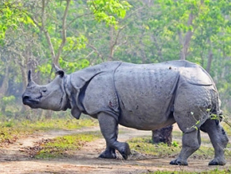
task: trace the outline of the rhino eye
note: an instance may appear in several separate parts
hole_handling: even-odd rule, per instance
[[[47,89],[42,89],[42,93],[46,93],[47,91]]]

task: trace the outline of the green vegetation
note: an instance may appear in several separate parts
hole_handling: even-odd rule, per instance
[[[0,122],[0,144],[3,143],[12,143],[19,138],[31,134],[35,133],[37,131],[41,131],[58,130],[62,129],[69,130],[73,130],[85,127],[88,127],[97,125],[97,124],[96,120],[83,118],[85,119],[83,119],[78,120],[74,119],[48,119],[40,121],[35,121],[23,120],[25,121],[10,120],[2,122]]]
[[[56,158],[64,157],[72,155],[73,152],[80,149],[80,148],[84,146],[85,143],[92,141],[100,137],[100,133],[94,132],[95,133],[90,132],[92,133],[79,134],[71,135],[60,137],[50,140],[48,140],[40,142],[39,143],[38,147],[35,147],[33,148],[37,150],[32,153],[34,153],[34,157],[39,159]]]
[[[182,170],[183,171],[159,171],[144,173],[147,174],[219,174],[217,173],[222,174],[226,174],[231,173],[231,169],[223,169],[225,170],[213,169],[215,170],[211,170],[199,172],[190,172]]]
[[[162,144],[153,145],[150,139],[150,137],[143,137],[145,138],[137,137],[139,138],[134,138],[128,141],[129,144],[131,148],[132,149],[139,152],[140,153],[152,155],[156,157],[163,157],[174,156],[178,154],[180,150],[180,147],[172,146],[169,147],[168,145],[164,144],[160,143]]]
[[[20,123],[23,127],[27,127],[36,130],[45,130],[43,131],[49,130],[60,129],[73,130],[78,129],[83,127],[87,127],[94,126],[97,124],[97,120],[93,119],[79,119],[79,120],[72,118],[74,119],[55,119],[47,120],[37,121],[33,122],[26,120]]]
[[[172,144],[173,145],[169,147],[168,145],[161,143],[162,144],[153,145],[151,141],[150,137],[142,137],[137,138],[134,138],[128,141],[129,144],[131,148],[132,149],[140,153],[151,155],[152,155],[155,157],[161,158],[165,157],[169,157],[173,158],[177,156],[175,155],[178,155],[181,149],[181,142],[176,141],[174,140]],[[214,151],[211,145],[210,147],[204,145],[207,143],[207,139],[205,142],[202,138],[202,143],[201,147],[189,158],[200,159],[212,159],[214,155]],[[230,159],[231,154],[231,150],[230,149],[226,149],[225,151],[225,155],[227,159]]]
[[[68,73],[81,69],[85,67],[106,61],[119,60],[136,63],[154,63],[171,60],[184,59],[200,64],[209,72],[216,82],[221,97],[222,105],[225,115],[230,115],[231,110],[229,106],[231,93],[231,39],[230,34],[231,32],[230,15],[231,2],[224,0],[215,1],[211,0],[202,1],[194,0],[178,0],[180,1],[168,0],[149,1],[141,0],[123,0],[125,1],[113,0],[108,1],[102,0],[91,0],[83,1],[63,0],[51,1],[43,0],[39,1],[29,0],[25,1],[21,0],[4,0],[0,2],[1,19],[0,22],[0,43],[1,41],[0,56],[0,114],[6,114],[10,117],[18,115],[22,115],[27,118],[30,113],[21,104],[21,95],[27,84],[27,72],[30,68],[35,76],[36,83],[44,84],[55,75],[51,73],[52,69],[52,63],[58,64]],[[17,108],[12,110],[10,106]],[[37,114],[34,110],[30,112]]]
[[[209,72],[217,85],[222,103],[225,119],[230,120],[231,106],[231,21],[231,1],[223,0],[216,1],[212,0],[147,0],[112,0],[108,1],[102,0],[57,0],[53,1],[45,0],[38,1],[32,0],[1,0],[0,5],[0,113],[0,143],[12,143],[20,137],[40,131],[45,131],[63,129],[71,130],[97,124],[95,120],[90,119],[70,120],[64,112],[54,113],[49,111],[31,110],[21,104],[21,96],[27,84],[27,71],[31,68],[35,81],[40,84],[45,84],[53,77],[52,70],[52,63],[57,64],[68,73],[105,61],[118,60],[136,63],[154,63],[171,60],[184,59],[200,64]],[[36,152],[37,158],[56,157],[81,147],[85,142],[93,140],[96,135],[89,134],[79,137],[79,135],[62,137],[40,144],[43,148]],[[149,138],[136,138],[129,141],[131,148],[142,153],[146,153],[159,157],[174,156],[179,153],[181,146],[180,140],[173,141],[171,148],[163,144],[157,145],[152,145]],[[212,148],[203,146],[191,157],[204,159],[213,157]],[[227,134],[231,136],[231,127],[223,123]],[[225,153],[230,161],[230,143]],[[173,136],[181,137],[181,133],[173,131]],[[230,173],[230,170],[219,170],[219,173]],[[218,173],[214,170],[203,173]],[[208,140],[202,139],[203,143],[208,144]],[[159,171],[159,173],[177,173],[175,172],[167,172]]]
[[[230,137],[231,135],[231,129],[230,125],[229,125],[225,123],[222,124],[222,125],[224,128],[226,132]]]
[[[126,15],[126,11],[130,9],[132,6],[126,1],[112,0],[109,2],[110,1],[94,0],[90,0],[87,2],[90,9],[93,13],[95,17],[96,20],[100,22],[103,21],[108,25],[112,25],[116,27],[114,28],[118,28],[118,23],[117,18],[119,18],[123,19]]]
[[[23,7],[23,4],[19,2],[20,3],[15,3],[14,1],[10,0],[2,0],[0,3],[0,9],[1,13],[0,20],[0,43],[3,44],[2,42],[5,37],[5,34],[8,29],[14,29],[16,30],[19,24],[20,23],[29,24],[33,24],[33,22],[30,18],[25,7]]]

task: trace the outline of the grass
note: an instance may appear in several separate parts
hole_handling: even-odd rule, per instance
[[[40,132],[52,130],[74,130],[86,127],[96,126],[99,122],[95,119],[93,119],[86,117],[81,117],[79,120],[75,119],[67,119],[61,118],[45,119],[40,121],[20,120],[22,121],[11,119],[5,119],[5,121],[0,122],[0,146],[3,146],[5,144],[9,144],[14,143],[17,139],[21,137],[25,137],[36,132]],[[25,148],[25,151],[32,157],[43,159],[60,157],[67,156],[73,152],[79,149],[86,143],[95,140],[102,135],[98,132],[89,132],[91,133],[68,135],[51,139],[44,139],[36,144],[34,147]]]
[[[215,168],[217,169],[207,171],[197,172],[180,171],[161,171],[157,170],[159,171],[144,173],[147,174],[226,174],[231,173],[231,168],[229,169],[219,170],[221,169]]]
[[[151,137],[137,137],[139,138],[134,138],[128,141],[129,144],[131,148],[132,149],[140,153],[144,153],[149,155],[153,155],[153,156],[162,158],[163,157],[167,157],[171,156],[172,157],[177,155],[180,151],[180,147],[178,146],[179,143],[175,141],[173,142],[178,145],[171,146],[170,147],[167,145],[162,143],[153,145],[151,142]]]
[[[70,156],[74,153],[73,152],[78,150],[82,147],[88,142],[92,141],[100,137],[101,137],[100,133],[95,132],[91,133],[93,132],[90,133],[78,134],[64,136],[56,138],[51,140],[47,140],[39,142],[38,146],[34,147],[34,149],[29,149],[31,150],[35,150],[33,156],[38,159],[47,159],[65,157]]]
[[[222,125],[227,134],[227,135],[231,136],[231,127],[225,123],[222,123]]]
[[[0,145],[3,143],[12,143],[18,139],[20,137],[27,136],[27,135],[35,133],[37,131],[62,130],[60,129],[69,130],[79,129],[83,127],[88,127],[92,126],[97,125],[97,120],[93,119],[88,119],[84,118],[79,120],[73,119],[49,119],[41,121],[33,121],[25,120],[23,121],[11,120],[0,122]]]
[[[168,157],[172,158],[177,156],[178,155],[180,151],[182,146],[180,142],[174,140],[172,146],[170,146],[170,147],[165,144],[162,143],[153,145],[151,142],[151,138],[149,137],[141,137],[137,138],[134,138],[129,140],[128,142],[131,148],[132,149],[140,153],[151,155],[158,158]],[[214,149],[211,147],[203,146],[203,142],[201,146],[190,158],[201,159],[212,159],[214,156]],[[231,157],[231,150],[227,149],[225,151],[225,155],[227,159]]]
[[[165,144],[161,144],[153,145],[151,141],[151,137],[146,137],[134,138],[129,140],[129,144],[131,148],[132,149],[140,153],[144,154],[153,155],[153,157],[158,158],[165,158],[163,157],[173,158],[177,157],[180,151],[182,146],[180,141],[181,135],[182,137],[181,132],[173,132],[173,137],[177,138],[175,139],[170,147]],[[195,172],[196,171],[191,172],[183,170],[181,171],[164,171],[160,170],[156,171],[150,171],[144,174],[219,174],[224,174],[231,173],[231,168],[227,169],[223,169],[215,168],[217,169],[213,169],[205,171]],[[211,147],[207,147],[209,146],[207,145],[209,141],[207,139],[203,139],[201,147],[189,158],[194,158],[194,160],[201,159],[201,160],[208,159],[213,159],[214,155],[214,150],[211,144]],[[231,149],[225,149],[225,157],[227,162],[231,160]],[[227,146],[230,147],[230,144]]]
[[[172,136],[175,137],[182,137],[183,133],[180,131],[172,131]]]
[[[92,126],[97,125],[97,121],[94,119],[87,119],[83,118],[85,119],[78,119],[80,120],[74,119],[51,119],[40,121],[31,122],[27,120],[20,123],[24,126],[22,127],[28,127],[35,130],[41,130],[48,131],[46,130],[62,129],[71,130],[78,129],[84,127],[88,127]]]

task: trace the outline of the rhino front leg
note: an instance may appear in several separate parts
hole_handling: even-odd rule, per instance
[[[200,133],[199,129],[197,132],[195,129],[195,131],[183,134],[182,143],[182,148],[180,153],[178,157],[174,160],[170,162],[170,164],[175,165],[188,165],[187,158],[192,154],[199,148],[201,143]]]
[[[109,144],[106,142],[106,146],[107,146],[105,151],[101,153],[99,157],[102,158],[115,159],[116,157],[115,148],[111,148]],[[115,134],[116,138],[115,136],[116,140],[118,136],[118,127],[117,125]]]
[[[110,146],[107,145],[106,150],[99,155],[100,158],[106,158],[111,159],[115,159],[116,157],[115,149],[110,147]]]
[[[125,160],[126,159],[127,159],[130,154],[131,154],[129,146],[127,143],[118,142],[117,140],[118,130],[118,124],[114,117],[104,113],[100,113],[98,116],[98,118],[102,135],[103,135],[106,141],[107,146],[106,150],[98,157],[106,158],[110,158],[115,157],[115,149],[118,150]]]
[[[225,149],[228,142],[229,141],[227,136],[224,130],[220,124],[218,120],[208,120],[202,125],[201,130],[207,132],[210,138],[212,144],[214,148],[215,154],[215,156],[213,160],[209,162],[209,165],[225,165],[226,163],[224,156],[224,147]]]

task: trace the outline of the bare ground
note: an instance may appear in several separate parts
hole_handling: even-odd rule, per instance
[[[195,172],[206,171],[216,169],[222,170],[231,167],[231,161],[227,161],[226,166],[210,167],[207,165],[210,160],[203,160],[188,158],[189,166],[172,166],[168,164],[172,158],[155,158],[152,156],[138,153],[133,151],[128,160],[123,160],[119,153],[117,154],[118,158],[116,159],[99,159],[98,156],[105,148],[105,142],[103,138],[88,143],[81,149],[72,154],[67,158],[54,159],[48,160],[39,160],[32,158],[23,150],[28,147],[33,147],[35,143],[44,139],[51,139],[59,136],[92,131],[99,131],[98,126],[93,128],[86,128],[74,131],[52,131],[45,133],[38,133],[18,140],[14,143],[0,149],[0,174],[9,174],[7,173],[18,174],[65,174],[78,173],[83,174],[87,173],[92,174],[105,174],[110,173],[117,174],[121,173],[126,174],[135,174],[166,170],[169,171],[191,171]],[[119,141],[125,141],[134,137],[151,135],[151,131],[141,131],[120,127]],[[175,125],[174,130],[178,130]],[[203,137],[207,137],[207,135],[202,135]]]

